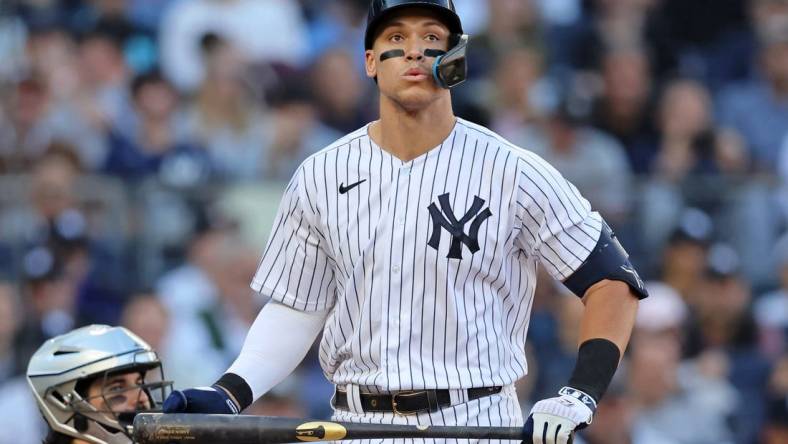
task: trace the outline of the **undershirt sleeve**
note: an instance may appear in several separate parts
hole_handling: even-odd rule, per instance
[[[276,302],[272,301],[263,307],[248,333],[240,354],[226,373],[233,373],[243,378],[252,390],[253,399],[256,400],[292,373],[305,356],[322,329],[328,316],[329,310],[304,312]]]

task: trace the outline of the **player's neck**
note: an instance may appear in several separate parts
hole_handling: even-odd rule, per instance
[[[381,96],[380,119],[371,125],[369,131],[370,136],[377,145],[396,157],[406,162],[416,158],[442,143],[449,135],[453,129],[456,121],[451,105],[450,96],[446,95],[447,99],[440,99],[423,109],[416,111],[407,111]]]

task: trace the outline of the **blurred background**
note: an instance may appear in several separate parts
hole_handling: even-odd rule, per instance
[[[363,75],[363,37],[368,0],[0,0],[0,431],[1,443],[39,443],[44,428],[22,376],[31,353],[47,338],[88,323],[122,324],[159,349],[167,375],[180,387],[210,384],[238,354],[247,329],[265,302],[247,288],[286,182],[305,157],[378,116],[376,85]],[[788,443],[788,0],[455,0],[470,40],[470,80],[453,92],[455,112],[546,158],[571,180],[614,227],[648,284],[652,297],[642,303],[631,347],[583,442],[592,443]],[[536,399],[553,395],[572,372],[581,302],[548,278],[540,280],[527,342],[531,374],[518,384],[525,413]],[[295,374],[252,407],[254,414],[328,417],[331,388],[311,355]]]

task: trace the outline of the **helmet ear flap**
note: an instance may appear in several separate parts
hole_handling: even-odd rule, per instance
[[[458,33],[451,33],[449,37],[449,50],[450,50],[457,46],[460,42],[463,35],[464,34]]]

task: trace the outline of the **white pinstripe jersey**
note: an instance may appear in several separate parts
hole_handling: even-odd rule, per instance
[[[393,391],[426,388],[458,389],[510,384],[527,373],[524,347],[539,262],[558,280],[566,279],[585,260],[599,237],[603,220],[569,182],[535,154],[512,145],[486,128],[459,119],[443,144],[406,163],[375,145],[368,135],[368,124],[305,160],[287,187],[270,238],[252,282],[252,289],[299,310],[331,309],[320,345],[320,362],[327,376],[334,384],[354,384]]]

